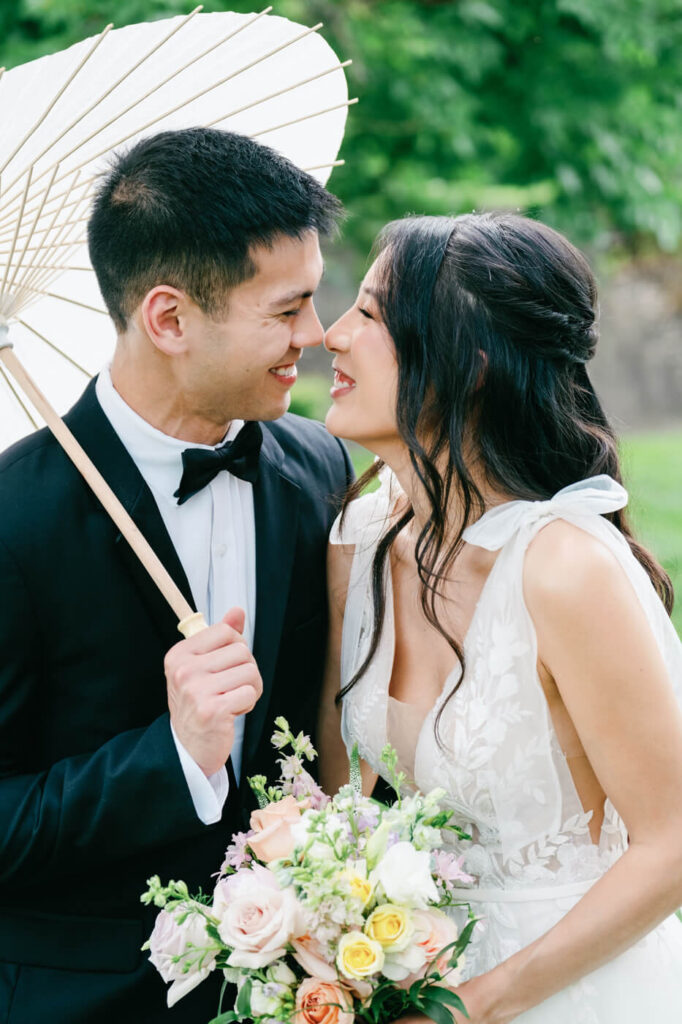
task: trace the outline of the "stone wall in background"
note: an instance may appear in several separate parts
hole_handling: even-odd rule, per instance
[[[652,428],[682,422],[682,262],[670,258],[629,265],[601,284],[601,337],[592,369],[592,379],[603,400],[604,406],[619,430]]]
[[[601,337],[596,358],[591,365],[591,378],[618,432],[662,427],[682,423],[682,260],[669,258],[658,259],[630,264],[608,277],[600,274],[601,317]],[[348,268],[353,261],[340,260],[337,253],[328,253],[329,272],[321,286],[317,301],[318,312],[324,325],[328,326],[350,306],[355,299],[357,282]],[[330,355],[322,349],[306,351],[301,370],[330,376]]]

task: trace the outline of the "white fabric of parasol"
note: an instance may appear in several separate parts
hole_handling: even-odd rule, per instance
[[[0,74],[0,106],[3,122],[0,156],[0,324],[6,324],[16,354],[58,412],[63,413],[80,394],[88,375],[96,373],[112,352],[115,335],[103,305],[85,245],[87,215],[97,176],[107,168],[111,153],[157,131],[202,125],[238,132],[269,145],[325,183],[337,159],[349,104],[344,67],[318,31],[268,13],[201,13],[199,8],[187,16],[111,29],[66,49]],[[0,449],[42,424],[42,419],[9,378],[0,359]]]

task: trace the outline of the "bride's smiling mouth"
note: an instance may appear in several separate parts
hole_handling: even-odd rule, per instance
[[[356,381],[351,377],[343,372],[337,366],[332,366],[334,373],[334,381],[330,391],[331,397],[335,399],[351,392],[356,386]]]

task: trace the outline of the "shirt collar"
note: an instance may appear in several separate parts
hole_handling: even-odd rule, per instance
[[[244,424],[244,420],[233,420],[226,435],[218,445],[199,444],[176,438],[166,434],[151,425],[128,405],[114,388],[109,367],[105,367],[100,373],[96,382],[96,394],[103,411],[151,489],[167,497],[172,497],[179,485],[183,470],[182,453],[188,448],[212,449],[234,438]]]

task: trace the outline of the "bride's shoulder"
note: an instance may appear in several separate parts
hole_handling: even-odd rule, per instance
[[[378,487],[357,497],[349,503],[337,517],[330,533],[330,544],[353,548],[360,546],[364,550],[374,547],[389,525],[402,491],[395,476],[387,466],[383,466],[378,475]]]
[[[561,623],[565,631],[572,622],[576,627],[600,620],[606,615],[611,615],[618,604],[636,601],[636,596],[618,559],[609,546],[596,536],[563,519],[555,519],[540,529],[528,546],[525,556],[523,570],[523,592],[528,611],[536,624],[555,620]]]

